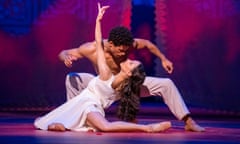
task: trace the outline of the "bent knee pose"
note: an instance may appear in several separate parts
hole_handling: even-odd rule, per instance
[[[97,57],[97,63],[96,65],[98,69],[99,75],[91,79],[87,87],[77,96],[66,102],[54,110],[50,112],[42,117],[36,119],[34,123],[35,127],[44,130],[63,131],[67,130],[84,131],[94,130],[110,132],[116,131],[126,131],[124,132],[132,131],[155,132],[160,132],[165,130],[171,127],[171,123],[169,121],[145,125],[138,124],[126,122],[124,121],[131,121],[135,119],[137,112],[139,108],[139,98],[140,88],[145,78],[145,72],[142,64],[138,61],[126,59],[120,63],[120,72],[114,75],[107,64],[102,45],[101,27],[100,22],[108,6],[101,7],[98,3],[98,15],[96,19],[95,36],[96,53]],[[110,106],[115,100],[120,100],[118,115],[120,119],[125,120],[123,121],[109,122],[105,117],[104,109]]]

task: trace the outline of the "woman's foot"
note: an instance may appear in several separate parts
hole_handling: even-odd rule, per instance
[[[60,131],[61,132],[66,131],[66,129],[63,124],[59,123],[53,123],[49,125],[48,126],[48,130],[51,131]]]
[[[171,126],[171,122],[170,121],[167,121],[163,122],[152,124],[147,125],[150,126],[150,131],[148,131],[154,133],[158,132],[162,132],[170,128]]]

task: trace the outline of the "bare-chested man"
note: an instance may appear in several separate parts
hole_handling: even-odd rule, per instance
[[[163,67],[168,73],[172,73],[173,69],[173,65],[157,47],[157,46],[148,40],[143,39],[133,38],[131,32],[127,28],[123,27],[117,27],[112,29],[107,40],[103,40],[104,50],[106,59],[109,66],[114,74],[118,73],[120,69],[119,64],[127,58],[131,50],[138,50],[144,48],[146,48],[160,59]],[[166,104],[177,119],[185,121],[185,130],[199,132],[205,131],[205,129],[197,124],[191,117],[190,113],[183,100],[181,95],[173,82],[168,78],[151,77],[147,76],[143,84],[141,91],[141,97],[154,96],[161,96]],[[96,64],[97,64],[96,51],[96,47],[95,42],[88,42],[81,45],[77,48],[66,50],[61,51],[59,55],[60,59],[64,62],[67,67],[71,67],[73,62],[80,59],[85,58],[89,59],[95,67],[97,73]],[[85,88],[90,80],[94,77],[92,74],[84,73],[69,73],[66,78],[66,82],[67,98],[68,100],[77,95]]]

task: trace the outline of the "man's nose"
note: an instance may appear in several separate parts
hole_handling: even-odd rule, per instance
[[[120,53],[121,52],[124,52],[124,49],[123,48],[119,48]]]
[[[120,47],[121,52],[122,51],[126,51],[128,49],[126,48],[122,46],[123,47]]]

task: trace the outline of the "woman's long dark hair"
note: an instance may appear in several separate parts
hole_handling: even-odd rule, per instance
[[[146,76],[143,65],[141,64],[135,68],[132,72],[132,74],[129,78],[124,81],[120,89],[119,94],[121,98],[120,99],[119,103],[118,110],[117,114],[120,119],[126,121],[133,121],[136,117],[137,112],[139,111],[140,99],[140,87],[144,81]]]

